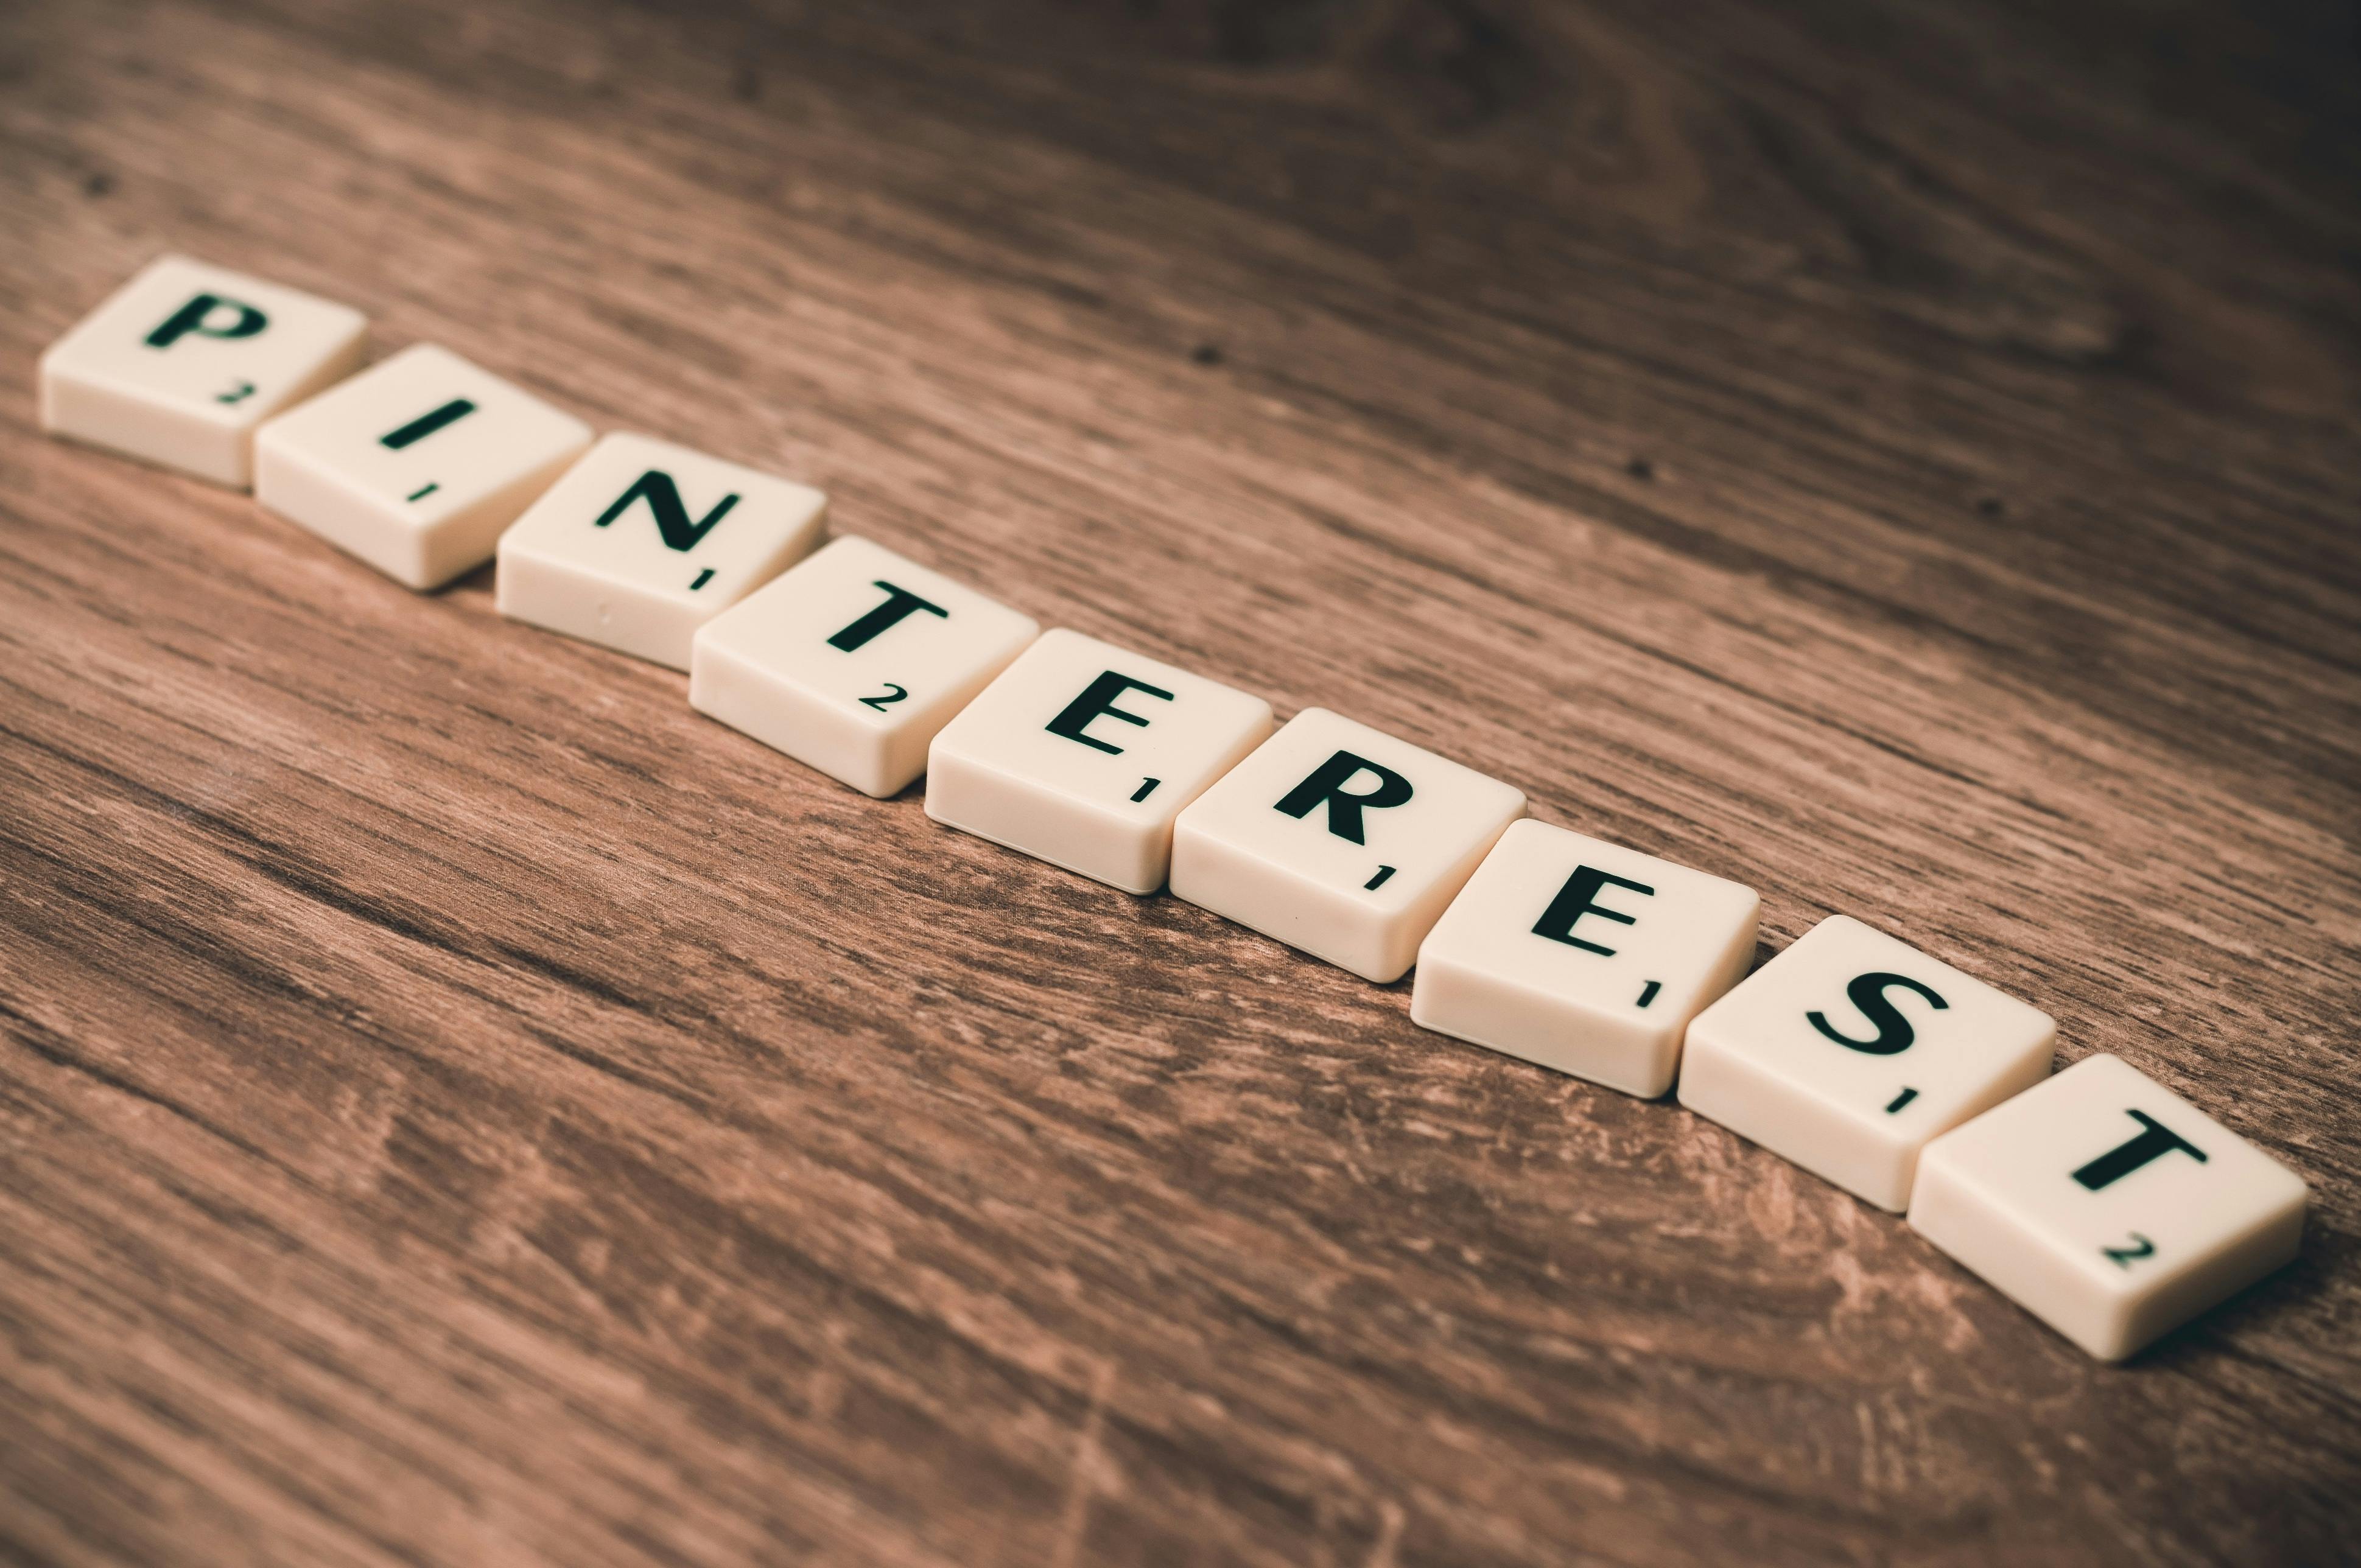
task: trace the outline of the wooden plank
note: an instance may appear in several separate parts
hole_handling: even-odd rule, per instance
[[[0,1551],[36,1561],[1442,1563],[2332,1560],[2356,1540],[2361,781],[2360,97],[2333,7],[2081,8],[1389,4],[709,8],[692,19],[560,0],[501,6],[100,2],[0,16]],[[1404,985],[1373,988],[1168,898],[1130,899],[844,791],[691,712],[679,676],[500,621],[485,575],[419,598],[225,493],[38,437],[29,391],[37,352],[140,262],[175,247],[364,307],[381,347],[439,340],[607,427],[643,428],[828,488],[839,521],[1028,609],[1301,707],[1335,707],[1519,784],[1540,814],[1762,888],[1768,953],[1831,910],[1853,912],[2057,1014],[2064,1057],[2116,1051],[2305,1172],[2317,1204],[2303,1260],[2122,1370],[2097,1366],[1883,1216],[1667,1103],[1636,1103],[1412,1028]]]

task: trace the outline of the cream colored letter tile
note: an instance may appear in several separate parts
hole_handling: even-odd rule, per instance
[[[1679,1102],[1883,1209],[1899,1212],[1907,1205],[1918,1154],[1930,1139],[2047,1077],[2056,1025],[2048,1015],[1856,920],[1839,915],[1826,919],[1697,1016],[1687,1031],[1679,1082]]]
[[[1323,709],[1305,710],[1181,814],[1175,828],[1171,889],[1177,895],[1376,981],[1391,981],[1409,969],[1422,939],[1510,823],[1524,815],[1521,792],[1438,755]]]
[[[1671,1088],[1689,1019],[1743,975],[1755,948],[1759,897],[1745,886],[1529,818],[1511,825],[1423,941],[1418,953],[1411,1017],[1419,1025],[1642,1097],[1659,1096]]]
[[[695,638],[689,700],[697,708],[869,795],[885,798],[906,787],[925,770],[929,745],[939,731],[1039,634],[1036,620],[867,540],[847,536],[835,541],[702,627]]]
[[[432,589],[490,559],[501,532],[591,443],[589,426],[438,346],[418,344],[264,424],[256,436],[255,495],[265,509],[296,522],[411,588]]]
[[[1934,1141],[1924,1150],[1907,1218],[1928,1240],[2096,1357],[2122,1360],[2177,1325],[2293,1259],[2298,1250],[2307,1198],[2305,1184],[2293,1171],[2115,1057],[2094,1055]]]
[[[614,433],[604,437],[500,538],[497,595],[500,610],[511,617],[685,671],[690,667],[693,638],[698,627],[810,552],[824,532],[827,498],[815,489],[646,435]]]
[[[179,256],[165,256],[144,269],[45,352],[39,365],[40,424],[45,431],[243,489],[251,483],[253,433],[264,420],[353,371],[363,353],[367,319],[352,308]]]
[[[1043,635],[936,736],[929,756],[927,810],[933,818],[1132,893],[1149,894],[1164,883],[1171,861],[1173,821],[1181,809],[1271,733],[1272,710],[1263,699],[1062,628]]]

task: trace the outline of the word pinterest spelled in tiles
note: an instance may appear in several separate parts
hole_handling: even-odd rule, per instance
[[[1850,916],[1831,916],[1752,973],[1761,899],[1743,884],[1530,818],[1521,789],[1378,729],[1315,707],[1279,727],[1264,697],[1035,617],[864,538],[822,543],[829,499],[810,487],[646,434],[607,433],[443,347],[418,344],[361,372],[367,320],[350,306],[172,255],[126,282],[40,357],[39,421],[49,433],[255,493],[261,507],[412,589],[431,591],[493,558],[504,616],[685,672],[697,710],[870,796],[893,796],[923,776],[932,819],[1137,895],[1160,889],[1379,984],[1417,970],[1409,1014],[1420,1026],[1646,1099],[1664,1095],[1888,1212],[2095,1357],[2119,1360],[2296,1256],[2309,1194],[2293,1170],[2116,1058],[2098,1055],[2049,1076],[2056,1025],[2045,1013]]]

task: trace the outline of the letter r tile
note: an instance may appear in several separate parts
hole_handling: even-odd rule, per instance
[[[1678,1088],[1679,1102],[1882,1208],[1899,1212],[1908,1205],[1920,1150],[1936,1136],[2048,1077],[2056,1025],[2048,1014],[1852,918],[1836,915],[1823,921],[1693,1019],[1686,1038]]]
[[[1306,709],[1180,815],[1174,832],[1173,894],[1375,981],[1395,981],[1411,967],[1420,943],[1525,804],[1521,792],[1439,755],[1329,711]]]

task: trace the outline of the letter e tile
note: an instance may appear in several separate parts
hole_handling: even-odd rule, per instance
[[[1264,699],[1072,630],[1059,629],[1043,635],[937,735],[929,754],[927,810],[935,819],[1134,894],[1150,894],[1165,883],[1170,863],[1173,822],[1180,812],[1272,731],[1272,710]]]
[[[1759,898],[1749,887],[1530,818],[1511,825],[1425,939],[1418,953],[1411,1016],[1419,1025],[1642,1097],[1659,1096],[1672,1087],[1684,1034],[1692,1017],[1743,975],[1755,948]]]

